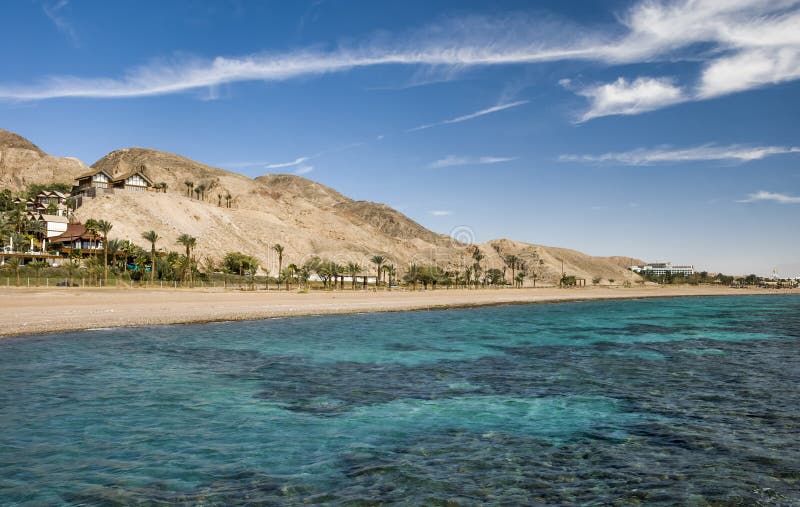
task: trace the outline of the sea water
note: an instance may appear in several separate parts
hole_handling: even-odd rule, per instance
[[[11,338],[0,341],[0,505],[103,505],[154,504],[219,505],[400,503],[418,505],[531,504],[712,505],[792,505],[800,502],[800,296],[748,296],[548,304],[400,313],[313,317],[194,325],[115,329]]]

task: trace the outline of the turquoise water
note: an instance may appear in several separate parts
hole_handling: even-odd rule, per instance
[[[165,505],[364,504],[461,505],[494,504],[794,505],[800,503],[800,296],[750,296],[526,305],[442,311],[318,317],[196,325],[102,330],[0,340],[0,502],[4,505]]]

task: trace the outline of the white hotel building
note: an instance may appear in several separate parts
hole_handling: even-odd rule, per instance
[[[674,266],[670,263],[652,263],[642,266],[631,266],[630,270],[636,273],[646,273],[651,275],[660,276],[669,274],[673,275],[686,276],[694,275],[695,271],[693,265]]]

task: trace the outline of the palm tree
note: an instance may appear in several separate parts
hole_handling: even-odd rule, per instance
[[[385,261],[384,257],[377,255],[371,258],[371,262],[376,265],[376,287],[378,286],[381,278],[381,270],[382,266]]]
[[[477,246],[476,246],[473,252],[472,257],[474,261],[473,267],[472,269],[474,273],[475,277],[476,285],[479,281],[481,271],[482,273],[482,268],[480,263],[485,257]]]
[[[222,207],[222,197],[223,197],[221,193],[219,193],[217,194],[218,200],[218,207]]]
[[[225,194],[226,206],[228,208],[231,208],[232,198],[233,198],[231,194],[229,192]]]
[[[119,253],[124,247],[124,241],[119,239],[109,239],[106,245],[108,249],[111,254],[111,262],[112,266],[118,267],[118,259]]]
[[[525,275],[522,271],[516,275],[515,280],[517,287],[522,288],[525,276]]]
[[[87,231],[90,235],[90,248],[93,254],[95,253],[96,241],[96,237],[98,221],[92,218],[86,220],[84,225]]]
[[[419,267],[415,264],[411,264],[403,278],[406,283],[410,283],[413,285],[413,289],[416,290],[417,286],[421,276],[421,271]]]
[[[320,259],[316,256],[311,259],[307,261],[301,266],[296,271],[297,276],[299,283],[300,281],[307,290],[308,284],[311,274],[316,270],[316,267]]]
[[[168,186],[169,185],[165,182],[161,182],[156,186],[164,193],[166,193]]]
[[[346,269],[348,273],[351,277],[351,286],[352,290],[355,290],[356,277],[361,270],[361,266],[357,263],[353,262],[348,262]]]
[[[186,248],[186,260],[188,268],[188,274],[189,286],[193,288],[193,273],[191,257],[191,250],[195,247],[197,242],[196,238],[184,233],[178,237],[177,242],[182,245]]]
[[[504,258],[505,263],[511,268],[512,272],[512,281],[516,281],[516,269],[518,265],[519,259],[516,255],[509,255]]]
[[[338,280],[343,286],[343,277],[341,276],[344,271],[343,267],[334,261],[330,261],[329,265],[329,269],[330,275],[332,279],[332,287],[335,291]]]
[[[206,192],[209,192],[218,186],[218,180],[212,180],[207,182],[206,182],[202,185],[204,186],[203,193],[204,200],[206,196]]]
[[[281,280],[281,276],[283,276],[282,264],[283,258],[284,247],[281,245],[276,243],[273,247],[273,250],[277,253],[279,266],[278,267],[278,277],[279,275],[278,283],[280,286]],[[288,291],[288,284],[287,289]]]
[[[123,264],[123,272],[127,272],[128,258],[132,249],[136,245],[134,245],[128,240],[123,240],[120,246],[117,251],[122,252],[123,261],[122,266]]]
[[[9,223],[13,225],[15,232],[22,232],[25,226],[26,218],[25,208],[21,206],[17,206],[7,213],[7,219]]]
[[[192,194],[192,190],[194,187],[194,182],[187,180],[188,181],[184,181],[184,184],[187,188],[187,197],[188,195],[191,199]]]
[[[36,286],[39,287],[40,285],[40,273],[41,269],[48,267],[48,263],[43,260],[33,260],[27,264],[27,267],[33,270],[35,274]]]
[[[5,265],[6,269],[15,272],[15,285],[18,286],[20,285],[20,271],[21,263],[20,259],[15,257],[10,259],[6,261]]]
[[[156,266],[155,260],[156,256],[156,250],[155,243],[160,239],[158,234],[152,230],[142,233],[142,238],[151,243],[151,262],[150,285],[152,286],[154,282],[154,278]],[[127,258],[126,261],[127,264]]]
[[[46,234],[46,228],[45,223],[37,220],[28,220],[25,225],[25,229],[27,233],[39,238]]]
[[[70,287],[72,286],[72,280],[74,276],[75,272],[79,267],[79,264],[73,259],[71,258],[62,265],[67,271],[67,286]]]
[[[396,270],[395,266],[391,264],[388,264],[383,266],[383,270],[386,274],[388,279],[388,286],[391,287],[395,278],[396,274]]]
[[[283,279],[287,292],[290,288],[290,283],[293,279],[298,270],[297,266],[294,264],[290,264],[279,273],[279,279]]]
[[[97,223],[97,230],[103,234],[103,238],[104,263],[103,267],[104,285],[108,285],[108,234],[113,227],[111,223],[105,220],[99,220]]]

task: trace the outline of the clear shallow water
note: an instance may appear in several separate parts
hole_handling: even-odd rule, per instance
[[[443,504],[800,505],[800,296],[750,296],[528,305],[430,312],[336,316],[198,325],[105,330],[0,340],[0,503],[5,505],[228,504],[382,503]]]

